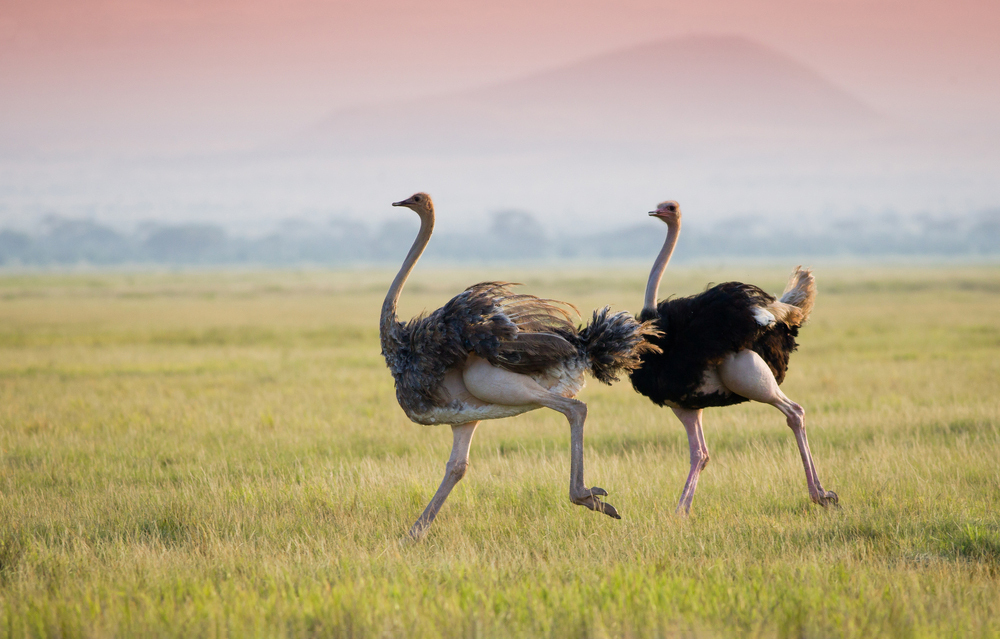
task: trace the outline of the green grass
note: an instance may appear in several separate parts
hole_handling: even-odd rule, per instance
[[[839,492],[843,509],[827,511],[810,505],[795,442],[776,409],[755,404],[706,411],[706,436],[713,460],[703,473],[690,520],[672,514],[688,468],[685,432],[670,411],[653,406],[624,383],[608,389],[592,381],[581,396],[590,406],[585,454],[588,485],[604,486],[625,518],[617,522],[569,503],[569,430],[560,415],[544,411],[481,425],[472,446],[471,467],[421,544],[401,541],[440,481],[452,441],[448,428],[412,425],[399,410],[378,348],[377,315],[391,272],[254,272],[0,275],[0,636],[429,636],[669,637],[674,636],[999,637],[1000,603],[1000,268],[817,270],[820,298],[783,388],[806,408],[811,446],[824,487]],[[642,298],[645,270],[526,272],[500,268],[471,272],[418,269],[403,297],[401,315],[434,308],[472,281],[500,278],[523,281],[527,292],[574,301],[585,313],[608,302],[634,311]],[[688,294],[715,280],[744,279],[780,291],[785,271],[731,269],[671,269],[660,293]]]

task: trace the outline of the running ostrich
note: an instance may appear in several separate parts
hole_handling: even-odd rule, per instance
[[[609,315],[609,308],[594,312],[592,324],[579,330],[570,320],[567,303],[512,293],[507,282],[487,282],[475,284],[429,315],[421,315],[404,324],[397,320],[397,302],[406,281],[432,235],[435,211],[430,196],[420,192],[392,205],[411,208],[420,218],[420,230],[387,294],[381,312],[380,332],[382,353],[395,381],[397,400],[409,419],[422,425],[450,424],[453,432],[453,446],[443,480],[433,498],[409,531],[411,538],[421,539],[452,489],[465,476],[473,433],[481,420],[510,417],[545,406],[566,415],[571,429],[570,501],[620,520],[616,508],[598,498],[609,494],[600,487],[586,488],[584,483],[583,440],[586,405],[575,398],[584,385],[584,372],[588,370],[600,381],[609,384],[639,365],[639,355],[655,348],[645,339],[656,333],[649,322],[642,324],[624,312]]]
[[[786,373],[791,352],[795,350],[798,330],[808,318],[816,296],[815,280],[810,269],[796,267],[779,301],[755,285],[732,282],[720,284],[692,297],[667,299],[656,304],[659,284],[677,241],[681,225],[681,210],[675,201],[665,201],[648,214],[663,220],[668,226],[667,236],[650,272],[640,321],[653,321],[661,333],[650,340],[660,349],[643,352],[641,365],[630,373],[633,388],[659,405],[670,407],[686,428],[690,450],[690,471],[677,507],[677,513],[689,514],[700,473],[710,461],[702,426],[703,408],[733,405],[751,400],[772,405],[783,413],[797,440],[811,500],[823,506],[839,504],[837,493],[823,490],[817,475],[806,436],[803,408],[786,397],[779,387]]]

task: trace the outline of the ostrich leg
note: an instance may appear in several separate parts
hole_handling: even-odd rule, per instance
[[[562,413],[566,416],[570,423],[571,433],[571,461],[570,484],[570,499],[574,503],[605,514],[616,519],[622,519],[615,508],[610,504],[600,501],[599,497],[608,495],[607,491],[598,487],[586,488],[584,481],[584,464],[583,460],[584,440],[584,425],[587,412],[586,405],[578,400],[563,397],[546,391],[548,395],[537,403]]]
[[[679,409],[673,409],[674,413],[684,425],[688,435],[690,452],[690,471],[679,501],[676,512],[685,515],[689,513],[697,485],[700,473],[707,465],[709,458],[708,450],[704,440],[702,425],[703,410]]]
[[[546,407],[563,414],[570,423],[571,443],[570,499],[574,503],[617,519],[621,518],[614,506],[601,501],[599,497],[608,495],[607,491],[600,487],[586,488],[584,481],[583,445],[584,439],[584,426],[587,413],[586,405],[581,401],[556,394],[543,387],[531,377],[495,367],[482,359],[472,356],[463,373],[464,384],[470,393],[483,402],[500,405],[515,406],[533,405]]]
[[[805,411],[801,406],[787,398],[778,386],[768,366],[758,354],[749,350],[727,356],[719,368],[722,381],[729,390],[751,400],[772,405],[784,414],[788,425],[795,435],[805,471],[808,488],[812,501],[822,506],[838,505],[839,499],[835,492],[824,490],[819,481],[807,440],[804,419]]]
[[[411,528],[408,535],[417,541],[423,537],[441,507],[454,487],[464,476],[467,470],[470,446],[478,421],[452,426],[453,432],[453,448],[447,464],[444,479],[430,502],[421,515]]]

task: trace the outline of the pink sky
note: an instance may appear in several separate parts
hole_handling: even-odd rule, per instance
[[[595,54],[643,42],[693,33],[740,33],[790,55],[877,108],[909,120],[958,127],[1000,120],[1000,4],[991,0],[797,0],[673,2],[638,0],[576,0],[572,2],[432,0],[428,1],[208,0],[6,0],[0,20],[0,142],[28,144],[41,139],[98,148],[219,149],[250,146],[308,125],[337,107],[398,97],[411,97],[483,84],[557,66]]]

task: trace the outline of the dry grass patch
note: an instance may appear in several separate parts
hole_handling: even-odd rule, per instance
[[[1000,465],[1000,400],[1000,269],[947,269],[818,270],[819,299],[783,388],[806,408],[812,448],[823,485],[840,493],[843,509],[827,512],[810,505],[793,437],[773,408],[749,405],[707,411],[705,428],[712,461],[702,477],[690,521],[672,515],[687,469],[687,444],[679,422],[622,384],[608,388],[592,382],[581,397],[590,405],[586,446],[587,481],[607,488],[625,519],[616,522],[568,503],[569,433],[562,417],[542,411],[482,426],[472,446],[472,466],[421,545],[401,541],[439,481],[451,443],[448,428],[411,425],[395,404],[391,381],[378,353],[377,314],[390,272],[270,272],[26,275],[0,277],[0,636],[28,636],[649,636],[1000,637]],[[401,316],[436,307],[471,281],[499,278],[525,282],[527,292],[573,301],[584,313],[607,303],[635,310],[641,301],[644,268],[590,274],[501,270],[480,273],[418,270],[402,301]],[[780,292],[784,270],[677,270],[668,274],[662,292],[692,293],[709,281],[744,279]]]

